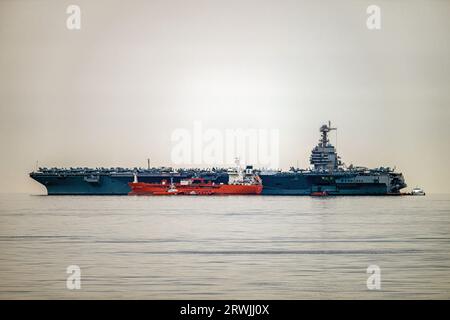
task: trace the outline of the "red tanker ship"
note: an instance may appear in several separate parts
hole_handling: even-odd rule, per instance
[[[263,188],[259,177],[255,176],[250,182],[235,182],[231,184],[216,184],[210,181],[206,181],[201,178],[194,178],[186,180],[183,180],[179,183],[168,183],[166,179],[159,183],[145,183],[137,182],[137,179],[129,184],[131,191],[128,195],[257,195],[261,193]]]

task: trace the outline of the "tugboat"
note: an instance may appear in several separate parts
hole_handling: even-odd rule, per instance
[[[261,194],[263,187],[260,178],[254,174],[251,179],[247,179],[240,181],[234,181],[230,184],[217,184],[211,181],[207,181],[202,178],[193,178],[185,180],[182,180],[178,183],[173,183],[173,181],[169,184],[166,179],[159,183],[142,183],[137,181],[137,176],[129,185],[131,189],[130,195],[256,195]]]
[[[416,187],[412,189],[411,195],[416,196],[425,196],[425,194],[424,190],[418,187]]]

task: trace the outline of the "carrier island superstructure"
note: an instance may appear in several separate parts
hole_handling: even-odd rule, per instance
[[[310,158],[311,169],[292,168],[288,171],[266,171],[254,169],[249,165],[246,171],[258,174],[262,181],[263,188],[262,195],[308,195],[319,192],[325,192],[329,195],[399,195],[401,190],[406,187],[403,175],[387,167],[383,167],[372,169],[351,166],[345,167],[337,154],[335,147],[330,143],[329,136],[330,131],[337,130],[328,123],[320,127],[321,137],[317,146],[313,148]],[[226,169],[182,169],[174,170],[170,168],[72,168],[68,169],[54,168],[39,168],[37,171],[30,173],[30,177],[45,186],[49,195],[127,195],[130,191],[129,183],[133,181],[136,174],[140,182],[157,183],[168,179],[176,182],[194,177],[198,177],[218,183],[228,183],[232,174]]]

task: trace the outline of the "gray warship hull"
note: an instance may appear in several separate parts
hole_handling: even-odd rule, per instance
[[[301,173],[291,172],[293,173],[263,174],[260,175],[264,187],[263,194],[268,195],[309,195],[315,192],[325,192],[329,195],[393,195],[400,194],[399,191],[405,185],[402,181],[402,177],[388,173],[367,174],[355,173],[336,173],[332,174],[310,173]]]

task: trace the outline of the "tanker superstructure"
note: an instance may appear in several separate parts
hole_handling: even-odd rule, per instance
[[[350,166],[346,168],[341,161],[334,146],[330,144],[329,135],[330,131],[337,130],[329,123],[320,127],[321,137],[317,146],[313,148],[310,158],[311,169],[305,170],[291,168],[291,170],[286,172],[261,172],[260,175],[264,187],[263,194],[270,195],[309,195],[319,192],[325,192],[329,195],[399,195],[401,190],[407,186],[401,173],[394,172],[392,168],[384,167],[372,169]]]

